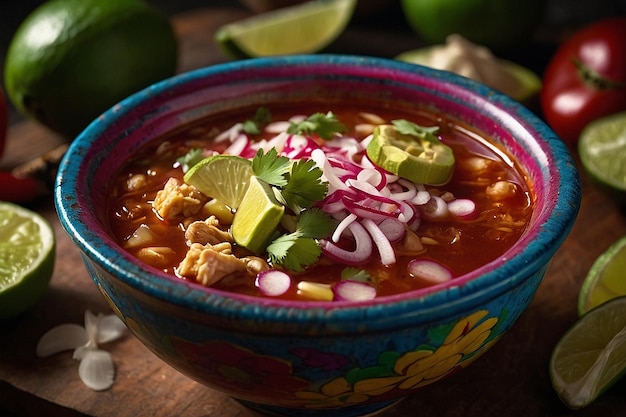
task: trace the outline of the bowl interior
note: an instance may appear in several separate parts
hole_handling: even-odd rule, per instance
[[[114,275],[128,284],[158,298],[201,311],[227,311],[235,315],[258,314],[260,307],[268,319],[289,316],[291,320],[310,320],[315,314],[327,321],[329,315],[338,314],[339,320],[351,320],[376,311],[392,314],[393,309],[417,308],[442,314],[465,303],[479,303],[483,298],[515,286],[528,270],[538,269],[547,263],[571,228],[579,206],[580,192],[577,173],[568,151],[548,127],[524,107],[485,86],[452,74],[390,60],[351,56],[317,55],[247,60],[219,65],[183,74],[156,84],[124,100],[94,121],[72,144],[60,167],[56,190],[56,202],[61,222],[80,249]],[[180,281],[143,265],[125,253],[109,236],[103,210],[108,180],[135,151],[164,134],[185,124],[243,108],[252,108],[273,103],[368,103],[368,107],[414,109],[441,112],[472,126],[504,147],[524,168],[535,197],[535,208],[531,223],[520,240],[504,257],[447,284],[358,304],[324,303],[309,304],[247,297],[223,292]]]

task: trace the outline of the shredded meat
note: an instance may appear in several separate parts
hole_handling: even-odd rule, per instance
[[[192,243],[188,252],[185,258],[179,265],[177,270],[180,275],[188,279],[194,279],[199,283],[206,286],[211,286],[230,274],[245,272],[251,275],[255,275],[259,272],[269,268],[267,264],[263,259],[255,257],[247,257],[239,258],[232,254],[232,247],[230,242],[222,242],[214,245],[208,243],[204,245],[197,243]]]
[[[163,219],[173,219],[181,214],[186,217],[197,213],[201,210],[203,206],[209,199],[194,187],[184,183],[180,183],[176,178],[170,178],[165,185],[163,190],[158,192],[153,203],[153,207]]]
[[[215,216],[211,216],[203,221],[195,221],[188,226],[185,232],[185,237],[188,245],[190,246],[194,243],[199,243],[203,245],[208,243],[214,245],[223,242],[232,242],[233,240],[231,234],[227,231],[222,230],[219,226],[219,221]]]

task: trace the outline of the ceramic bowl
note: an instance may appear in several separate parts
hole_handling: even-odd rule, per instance
[[[374,412],[471,364],[505,333],[528,306],[552,258],[573,225],[580,203],[580,188],[577,170],[566,147],[543,122],[518,103],[484,86],[452,74],[386,59],[332,55],[318,55],[247,60],[214,66],[175,76],[129,97],[102,115],[74,140],[59,168],[55,200],[61,223],[81,252],[91,277],[109,303],[140,341],[166,362],[194,380],[225,393],[254,408],[280,415],[317,416],[356,416]],[[523,166],[534,191],[536,206],[529,226],[517,243],[503,257],[445,285],[355,304],[303,303],[246,297],[199,286],[167,276],[129,256],[110,236],[103,211],[108,180],[140,147],[171,130],[198,119],[245,106],[319,99],[438,110],[472,125],[504,146]]]

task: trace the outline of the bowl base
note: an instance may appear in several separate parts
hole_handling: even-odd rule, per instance
[[[372,417],[398,404],[403,399],[394,400],[378,403],[352,406],[330,409],[299,409],[267,405],[254,403],[238,399],[234,399],[242,405],[266,416],[279,417]]]

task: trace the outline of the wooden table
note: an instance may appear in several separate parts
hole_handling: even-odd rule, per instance
[[[111,313],[88,276],[77,250],[61,228],[56,216],[51,197],[46,197],[29,206],[46,216],[54,224],[57,240],[57,262],[49,291],[36,307],[19,318],[0,324],[0,407],[20,416],[109,416],[122,417],[153,416],[199,416],[252,417],[257,415],[224,395],[192,381],[158,359],[130,334],[120,340],[104,346],[113,356],[116,368],[116,379],[112,389],[101,392],[90,391],[78,378],[78,364],[67,351],[45,359],[35,357],[35,346],[40,336],[55,325],[72,322],[82,324],[84,310],[89,309],[96,313]],[[466,370],[417,393],[382,413],[381,417],[416,415],[427,417],[465,416],[469,417],[510,416],[538,417],[575,415],[562,405],[552,388],[547,371],[550,355],[555,344],[565,331],[576,319],[576,305],[579,288],[588,269],[598,255],[615,240],[626,233],[625,217],[615,205],[585,180],[583,175],[583,201],[578,219],[571,233],[555,257],[531,305],[514,326],[490,351]],[[175,16],[173,20],[181,42],[181,71],[227,61],[212,41],[213,33],[220,24],[241,17],[246,13],[236,9],[203,9]],[[407,31],[374,30],[357,26],[349,29],[333,47],[335,52],[390,56],[416,46],[419,42]],[[5,158],[0,163],[0,169],[8,169],[63,142],[60,138],[32,121],[18,121],[11,126]],[[575,413],[576,417],[626,415],[626,380],[622,380],[591,406]]]

